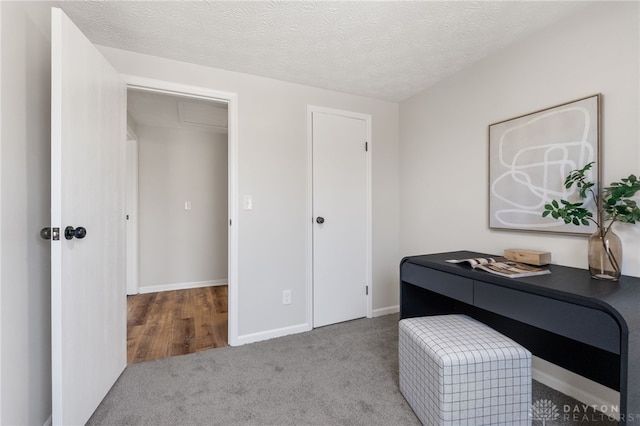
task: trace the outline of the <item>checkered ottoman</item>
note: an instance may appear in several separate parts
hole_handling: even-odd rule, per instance
[[[399,383],[401,392],[423,425],[531,425],[529,414],[531,403],[531,352],[484,324],[464,315],[443,315],[400,320],[399,326]]]

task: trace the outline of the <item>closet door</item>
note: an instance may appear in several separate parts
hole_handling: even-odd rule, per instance
[[[313,323],[314,327],[336,323],[366,316],[367,310],[367,266],[368,262],[367,211],[367,121],[359,116],[350,116],[337,113],[312,111],[313,199],[314,225],[313,232]]]

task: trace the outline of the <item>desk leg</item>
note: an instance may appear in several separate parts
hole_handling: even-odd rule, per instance
[[[628,425],[640,424],[640,331],[634,331],[625,340],[623,334],[623,342],[621,350],[621,357],[620,402],[620,425]]]

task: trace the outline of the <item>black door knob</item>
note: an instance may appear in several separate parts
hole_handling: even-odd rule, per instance
[[[318,217],[317,216],[316,221],[319,224],[323,224],[324,222],[325,221],[323,217]]]
[[[73,239],[74,237],[80,239],[84,238],[86,235],[86,229],[83,227],[78,227],[74,229],[72,226],[66,226],[64,234],[66,239],[69,240]]]

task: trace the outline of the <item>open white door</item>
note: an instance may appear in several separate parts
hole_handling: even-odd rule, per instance
[[[52,201],[51,225],[52,229],[52,419],[54,425],[72,425],[85,423],[126,366],[126,303],[124,189],[124,142],[126,138],[126,89],[118,74],[91,43],[60,9],[52,9]],[[64,236],[66,227],[76,228],[76,234]],[[78,227],[86,228],[86,236],[82,239]],[[60,234],[56,240],[56,228]]]

